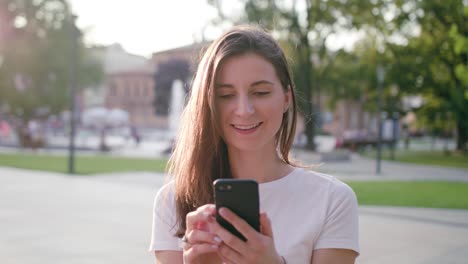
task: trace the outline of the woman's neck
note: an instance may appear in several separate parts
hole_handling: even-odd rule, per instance
[[[275,149],[267,151],[250,151],[228,150],[229,156],[229,161],[233,178],[251,179],[255,179],[257,182],[262,183],[276,180],[290,173],[293,169],[293,167],[281,160],[278,155]]]

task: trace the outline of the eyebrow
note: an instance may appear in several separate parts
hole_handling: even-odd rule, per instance
[[[255,86],[264,84],[273,85],[273,83],[269,81],[265,80],[259,80],[261,81],[257,81],[251,84],[251,86]]]
[[[269,81],[265,80],[258,80],[260,81],[256,81],[250,84],[251,87],[260,85],[265,84],[269,85],[273,85],[273,83]],[[233,88],[235,87],[231,84],[224,84],[216,83],[215,86],[215,88]]]

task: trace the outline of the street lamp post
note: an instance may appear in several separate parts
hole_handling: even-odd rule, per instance
[[[392,161],[395,160],[395,152],[397,147],[397,143],[399,135],[399,114],[397,111],[393,111],[395,112],[392,112],[392,133],[391,152],[391,159]]]
[[[384,78],[384,73],[385,75],[384,69],[380,64],[377,68],[376,72],[377,76],[377,84],[378,102],[377,121],[378,125],[377,146],[376,169],[376,173],[379,174],[381,173],[381,157],[382,125],[382,116],[381,118],[382,112],[381,114],[382,108],[382,89]]]
[[[399,89],[397,85],[393,85],[390,87],[391,103],[391,108],[390,106],[391,112],[392,128],[391,149],[391,155],[390,159],[395,161],[395,151],[397,143],[399,127],[399,113],[398,111],[399,99],[398,97]]]
[[[69,82],[70,116],[70,126],[69,145],[68,174],[75,174],[75,131],[76,103],[75,99],[76,73],[76,57],[77,43],[76,45],[77,37],[77,30],[74,22],[77,17],[71,14],[69,24],[70,57],[69,72]]]

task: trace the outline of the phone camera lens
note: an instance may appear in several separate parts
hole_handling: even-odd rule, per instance
[[[231,185],[220,185],[222,186],[218,186],[218,190],[222,192],[231,191],[232,187]]]

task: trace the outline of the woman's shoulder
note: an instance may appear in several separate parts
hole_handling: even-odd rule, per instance
[[[308,188],[319,189],[325,190],[332,193],[337,193],[350,194],[354,195],[353,190],[345,183],[340,180],[335,176],[307,169],[301,168],[296,168],[294,171],[295,177],[295,181],[299,184],[303,186],[307,186]]]
[[[170,181],[166,183],[161,187],[160,187],[155,196],[155,198],[154,202],[155,206],[159,205],[162,203],[167,204],[165,203],[172,202],[175,198],[175,186],[174,181]]]
[[[174,190],[175,184],[173,180],[170,180],[162,185],[159,189],[157,193],[157,195],[159,195],[165,193],[171,193],[173,194],[175,190],[175,188]]]
[[[298,167],[300,168],[295,168],[292,174],[293,176],[294,174],[295,181],[300,183],[303,184],[315,184],[313,185],[321,184],[325,185],[334,184],[337,180],[339,181],[337,178],[331,175],[318,172],[311,169],[306,168],[302,168]]]

